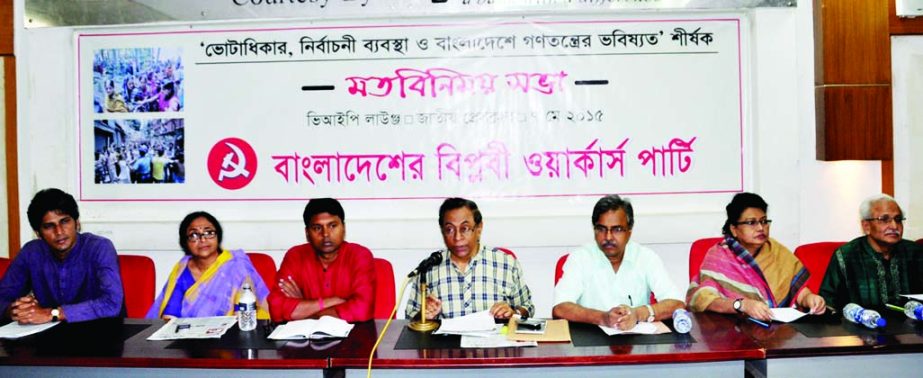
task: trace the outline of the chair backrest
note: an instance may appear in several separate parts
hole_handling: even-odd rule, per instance
[[[515,259],[517,258],[516,254],[512,251],[509,249],[501,247],[497,247],[495,248],[511,256]]]
[[[274,261],[272,257],[266,254],[257,252],[248,252],[247,254],[250,259],[252,264],[259,274],[265,285],[269,288],[273,287],[276,277],[277,269]]]
[[[375,319],[387,319],[391,313],[396,302],[395,295],[395,291],[394,274],[392,266],[390,262],[381,258],[374,258],[374,268],[376,277],[375,296],[373,315]]]
[[[836,249],[846,243],[844,242],[819,242],[801,245],[795,249],[794,254],[803,264],[810,274],[807,285],[810,290],[814,293],[818,293],[831,258]]]
[[[724,238],[721,237],[715,237],[711,238],[706,238],[697,240],[693,242],[690,248],[689,263],[688,272],[689,270],[689,280],[691,281],[694,276],[698,275],[699,272],[706,253],[709,249],[718,243]]]
[[[0,258],[0,280],[3,277],[11,262],[12,261],[8,258]]]
[[[566,254],[562,256],[557,260],[555,271],[554,282],[555,286],[563,275],[563,267],[569,255],[570,254]]]
[[[118,257],[124,295],[125,307],[127,311],[126,316],[130,318],[144,318],[154,300],[155,294],[155,266],[153,260],[147,256],[131,255],[119,255]]]

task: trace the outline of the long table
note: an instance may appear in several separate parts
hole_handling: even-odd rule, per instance
[[[687,376],[740,377],[743,373],[743,360],[764,358],[764,351],[746,336],[735,329],[731,320],[721,316],[699,315],[696,320],[697,325],[689,335],[672,343],[623,343],[601,346],[576,346],[579,337],[590,332],[603,333],[597,326],[571,324],[571,333],[574,343],[541,343],[536,347],[517,348],[473,349],[448,348],[440,349],[400,349],[397,344],[402,333],[407,333],[404,321],[397,321],[384,337],[373,362],[374,376],[381,377],[419,375],[438,373],[440,377],[499,373],[521,377],[553,375],[557,377],[611,377],[613,373],[681,373]],[[331,357],[331,369],[344,369],[348,377],[364,375],[373,340],[367,340],[346,352]]]
[[[745,371],[755,376],[853,376],[864,371],[876,371],[875,376],[905,375],[920,368],[923,363],[923,326],[896,317],[889,329],[882,331],[863,330],[834,318],[817,324],[819,318],[794,324],[774,324],[767,329],[734,317],[714,314],[695,314],[693,330],[688,337],[669,341],[613,336],[607,345],[586,345],[587,336],[601,331],[591,326],[571,324],[573,343],[540,343],[537,347],[463,349],[449,339],[433,339],[428,347],[407,345],[407,336],[399,346],[402,333],[407,333],[405,320],[394,320],[373,358],[373,376],[380,377],[425,375],[454,376],[477,374],[515,374],[517,378],[547,376],[584,378],[622,373],[719,377],[743,375]],[[268,331],[260,326],[255,333],[240,333],[235,327],[219,340],[151,341],[145,340],[164,323],[158,320],[109,319],[99,321],[59,325],[40,334],[17,340],[0,340],[0,376],[169,376],[213,377],[217,375],[277,376],[283,368],[286,374],[314,377],[364,376],[371,348],[385,321],[358,323],[347,339],[331,342],[275,342],[264,339]]]
[[[886,329],[871,330],[848,322],[840,316],[807,316],[794,323],[788,324],[773,323],[768,329],[752,324],[741,324],[741,330],[766,350],[766,359],[746,361],[747,372],[754,377],[782,377],[805,376],[843,377],[884,377],[917,376],[923,372],[923,323],[907,319],[904,314],[882,309],[881,313],[888,322]]]
[[[323,370],[329,366],[330,353],[309,348],[301,348],[265,340],[266,330],[260,326],[254,333],[242,333],[234,326],[219,340],[149,341],[145,340],[165,323],[160,320],[130,319],[103,319],[82,323],[63,323],[41,333],[16,340],[0,340],[0,376],[7,377],[45,376],[54,377],[113,377],[140,376],[213,377],[224,375],[231,369],[249,377],[277,377],[279,372],[266,369],[289,369],[307,377],[322,377]]]

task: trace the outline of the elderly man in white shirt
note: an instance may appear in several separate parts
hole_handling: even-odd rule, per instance
[[[555,287],[553,316],[571,321],[589,323],[626,330],[633,328],[640,320],[649,322],[671,318],[675,310],[684,306],[683,293],[669,278],[662,261],[651,249],[629,241],[634,223],[633,209],[629,200],[611,194],[599,200],[594,208],[592,220],[596,244],[588,244],[571,253],[563,268],[563,275]],[[656,298],[658,303],[650,304],[651,292]]]

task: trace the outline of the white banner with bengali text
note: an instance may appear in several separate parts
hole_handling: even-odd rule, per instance
[[[577,17],[434,19],[426,22],[346,21],[230,29],[214,26],[164,30],[79,32],[76,37],[78,57],[80,199],[84,201],[226,201],[299,200],[327,196],[343,199],[412,199],[463,196],[474,198],[596,196],[608,193],[639,195],[721,193],[742,191],[745,181],[747,61],[746,19],[739,15],[673,19],[659,14],[621,18]]]

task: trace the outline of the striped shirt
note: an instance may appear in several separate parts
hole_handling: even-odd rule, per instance
[[[466,272],[462,273],[450,259],[448,250],[442,250],[443,261],[426,273],[427,295],[437,297],[442,303],[442,311],[437,318],[454,318],[490,309],[496,302],[505,302],[514,309],[525,308],[530,314],[534,314],[534,306],[531,299],[531,292],[523,280],[520,264],[514,257],[496,249],[492,249],[482,246],[478,254],[469,261]],[[420,311],[419,280],[414,280],[412,293],[406,306],[405,315],[409,320]]]

